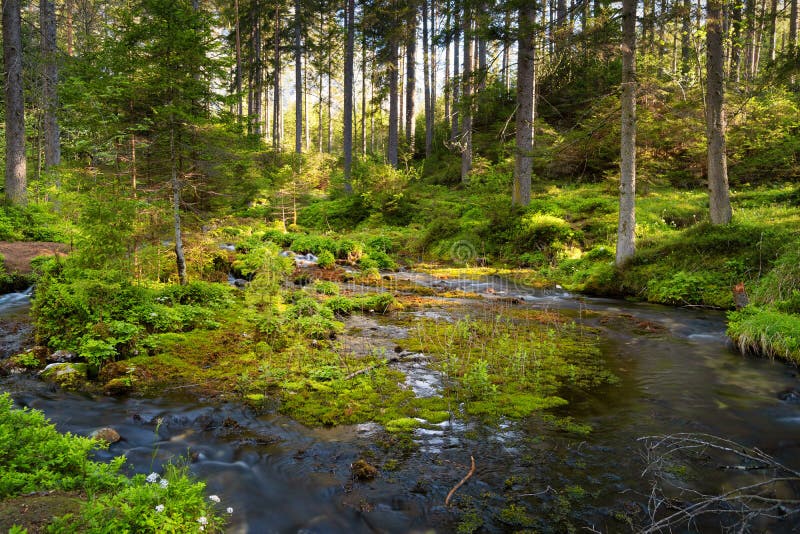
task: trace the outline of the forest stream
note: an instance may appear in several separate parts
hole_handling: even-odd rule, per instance
[[[481,524],[488,533],[528,528],[557,532],[586,528],[595,532],[624,532],[632,529],[625,518],[643,515],[650,491],[639,437],[687,432],[717,435],[763,451],[789,467],[800,468],[800,407],[796,369],[780,362],[741,356],[730,348],[721,311],[679,308],[579,296],[560,290],[537,290],[515,286],[498,277],[442,280],[425,274],[406,272],[393,275],[414,283],[488,295],[485,299],[459,299],[457,308],[441,297],[442,307],[410,308],[384,316],[354,316],[349,324],[378,345],[392,346],[420,315],[446,321],[463,314],[492,314],[491,306],[503,301],[520,308],[557,310],[588,328],[597,328],[606,365],[620,380],[589,392],[565,393],[569,404],[554,411],[593,428],[587,436],[575,436],[533,417],[491,425],[456,419],[414,431],[418,447],[397,465],[383,466],[378,477],[370,481],[354,481],[350,465],[366,451],[376,450],[380,428],[374,424],[310,429],[274,412],[259,415],[243,405],[199,399],[176,387],[157,398],[116,398],[68,393],[28,375],[3,379],[0,388],[11,393],[17,405],[40,409],[62,430],[86,435],[99,427],[112,426],[123,439],[98,455],[102,458],[123,454],[136,472],[158,471],[162,463],[182,455],[192,459],[192,472],[206,482],[208,493],[221,496],[223,508],[232,507],[228,532],[450,532]],[[29,292],[1,296],[0,313],[4,325],[0,346],[2,358],[19,350],[19,341],[28,337]],[[687,478],[686,484],[719,491],[761,475],[757,472],[725,470],[714,465]],[[420,396],[434,394],[441,385],[438,373],[427,368],[423,356],[398,362],[410,387]],[[445,506],[446,495],[468,472],[472,455],[477,470],[453,497],[453,506]],[[792,531],[794,524],[779,520],[757,526],[772,532]],[[719,532],[719,521],[709,522]]]

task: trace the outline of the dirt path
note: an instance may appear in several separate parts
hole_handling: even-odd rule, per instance
[[[0,254],[2,255],[6,271],[10,273],[17,272],[21,274],[29,274],[31,271],[31,260],[36,257],[50,255],[65,255],[69,253],[70,249],[69,245],[63,243],[47,242],[0,242]]]

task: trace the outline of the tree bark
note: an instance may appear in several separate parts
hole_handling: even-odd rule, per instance
[[[444,84],[443,88],[444,94],[444,110],[445,122],[449,127],[451,110],[450,101],[452,93],[450,74],[450,59],[451,31],[451,11],[448,6],[445,22],[445,48]]]
[[[459,65],[460,59],[460,47],[459,49],[461,31],[460,8],[458,0],[453,0],[454,19],[453,32],[453,72],[452,91],[451,142],[455,142],[460,135],[459,124],[460,86],[461,82],[460,77],[460,69]]]
[[[776,56],[777,30],[778,0],[771,0],[769,19],[769,25],[768,56],[770,61],[774,61]]]
[[[415,151],[414,143],[415,139],[415,122],[414,118],[415,112],[416,70],[416,51],[417,43],[416,39],[417,23],[417,6],[416,2],[410,2],[408,8],[406,51],[406,95],[405,118],[405,132],[406,142],[410,154],[413,155]]]
[[[235,43],[236,65],[236,75],[235,86],[238,97],[237,98],[237,119],[242,120],[243,108],[242,81],[242,64],[241,41],[240,25],[239,6],[239,0],[235,0],[234,4],[235,14]]]
[[[344,180],[344,189],[347,194],[352,193],[351,178],[353,147],[353,100],[354,56],[354,26],[355,0],[346,0],[346,34],[344,72],[344,101],[343,124]]]
[[[302,50],[301,27],[301,4],[300,0],[295,0],[294,40],[295,50],[295,151],[296,154],[302,154],[303,124],[303,98],[302,67]]]
[[[73,14],[73,0],[66,0],[64,4],[65,27],[67,51],[67,56],[72,56],[74,48]]]
[[[281,151],[282,147],[282,130],[281,123],[282,117],[281,84],[280,25],[280,4],[276,4],[274,15],[273,56],[273,124],[273,148],[277,151]]]
[[[798,0],[791,0],[789,23],[789,45],[790,53],[797,49],[798,25]]]
[[[465,185],[469,180],[469,175],[472,168],[472,86],[473,79],[472,66],[473,57],[470,7],[466,6],[463,16],[464,51],[463,66],[463,95],[464,105],[462,106],[463,114],[463,131],[461,137],[461,180]]]
[[[636,50],[636,0],[623,0],[622,17],[623,34],[622,53],[621,135],[619,215],[616,256],[616,264],[619,268],[635,254],[635,222],[636,146],[636,91],[637,87],[635,54]]]
[[[360,119],[361,141],[361,156],[365,157],[367,152],[366,129],[366,117],[367,113],[366,104],[367,53],[366,48],[366,38],[365,34],[362,34],[361,45],[361,115]]]
[[[721,12],[722,0],[709,0],[707,4],[707,21],[706,25],[707,43],[707,80],[706,111],[708,150],[708,182],[710,194],[710,216],[712,224],[716,225],[729,223],[732,216],[729,194],[727,171],[725,131],[726,125],[724,107],[724,86],[723,67],[724,63]]]
[[[515,138],[516,144],[512,201],[513,205],[526,206],[530,203],[531,186],[535,84],[535,43],[536,6],[535,2],[524,2],[519,10],[519,23],[517,74],[517,106],[515,118],[516,133]]]
[[[58,107],[58,97],[57,93],[58,79],[56,36],[56,17],[54,3],[50,0],[40,0],[40,15],[41,47],[43,68],[42,85],[44,150],[44,169],[49,169],[60,164],[61,155],[60,142],[60,134],[57,111]]]
[[[424,104],[425,128],[425,156],[429,158],[432,148],[433,131],[431,92],[431,85],[429,55],[429,37],[428,14],[427,8],[428,4],[428,0],[422,0],[422,13],[423,35],[422,41],[423,53]]]
[[[394,167],[398,167],[398,143],[399,139],[398,130],[399,122],[398,89],[399,62],[398,51],[398,45],[394,37],[390,37],[389,44],[389,62],[388,66],[389,84],[389,115],[387,149],[387,157],[388,163]]]
[[[19,0],[2,0],[3,17],[3,40],[5,75],[5,132],[6,140],[5,198],[7,204],[24,206],[27,202],[27,187],[25,141],[25,125],[22,68],[22,49],[20,4]]]
[[[683,0],[683,7],[681,11],[681,73],[684,78],[687,78],[692,68],[691,56],[692,52],[691,39],[691,32],[692,26],[691,22],[692,4],[691,0]]]
[[[175,145],[175,132],[174,119],[171,119],[170,134],[170,159],[173,215],[175,242],[176,264],[180,285],[187,285],[187,275],[183,244],[182,239],[182,230],[180,209],[181,197],[180,191],[181,187],[178,169],[178,160]]]

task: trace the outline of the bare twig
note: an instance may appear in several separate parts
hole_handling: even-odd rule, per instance
[[[455,486],[451,489],[446,498],[445,502],[445,506],[449,506],[450,499],[458,489],[474,474],[476,467],[475,461],[473,456],[471,456],[471,467],[469,471],[465,477]]]

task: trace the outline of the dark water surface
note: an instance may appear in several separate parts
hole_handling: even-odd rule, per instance
[[[760,449],[795,469],[800,468],[800,403],[780,399],[780,392],[799,387],[795,369],[779,362],[742,357],[728,346],[722,313],[579,297],[560,291],[541,291],[512,286],[500,278],[443,281],[415,273],[397,274],[415,283],[488,294],[491,299],[515,298],[515,306],[559,310],[586,325],[600,329],[599,342],[610,368],[621,380],[588,393],[575,393],[559,412],[595,429],[583,439],[558,431],[536,418],[505,422],[496,428],[458,419],[415,433],[420,448],[393,470],[383,469],[379,478],[367,483],[352,481],[350,464],[365,453],[374,452],[378,467],[383,453],[374,444],[381,430],[373,424],[327,429],[308,429],[278,414],[258,415],[236,404],[219,405],[184,395],[177,388],[156,399],[91,397],[63,392],[32,378],[5,379],[0,385],[20,405],[42,410],[63,431],[86,434],[99,427],[112,426],[124,438],[102,455],[125,454],[136,472],[157,471],[162,463],[180,455],[192,457],[192,471],[207,482],[209,492],[222,497],[222,507],[233,506],[229,532],[451,532],[470,514],[477,515],[486,531],[499,532],[528,527],[560,533],[571,526],[606,532],[630,532],[624,514],[634,516],[646,506],[647,481],[643,479],[640,436],[697,431],[717,435]],[[0,296],[2,357],[13,352],[28,305],[25,294]],[[417,362],[406,367],[421,395],[436,386],[437,375]],[[701,483],[722,489],[737,483],[741,474],[712,468]],[[456,507],[443,506],[448,491],[468,472],[470,455],[476,459],[477,472],[455,496]],[[437,314],[446,321],[450,312],[446,308],[404,311],[404,316],[380,321],[407,320],[415,314]],[[533,523],[515,523],[508,510],[527,510]],[[794,525],[782,521],[762,528],[777,532],[794,530]],[[475,313],[485,313],[487,302],[474,301]],[[713,522],[696,529],[718,532]]]

